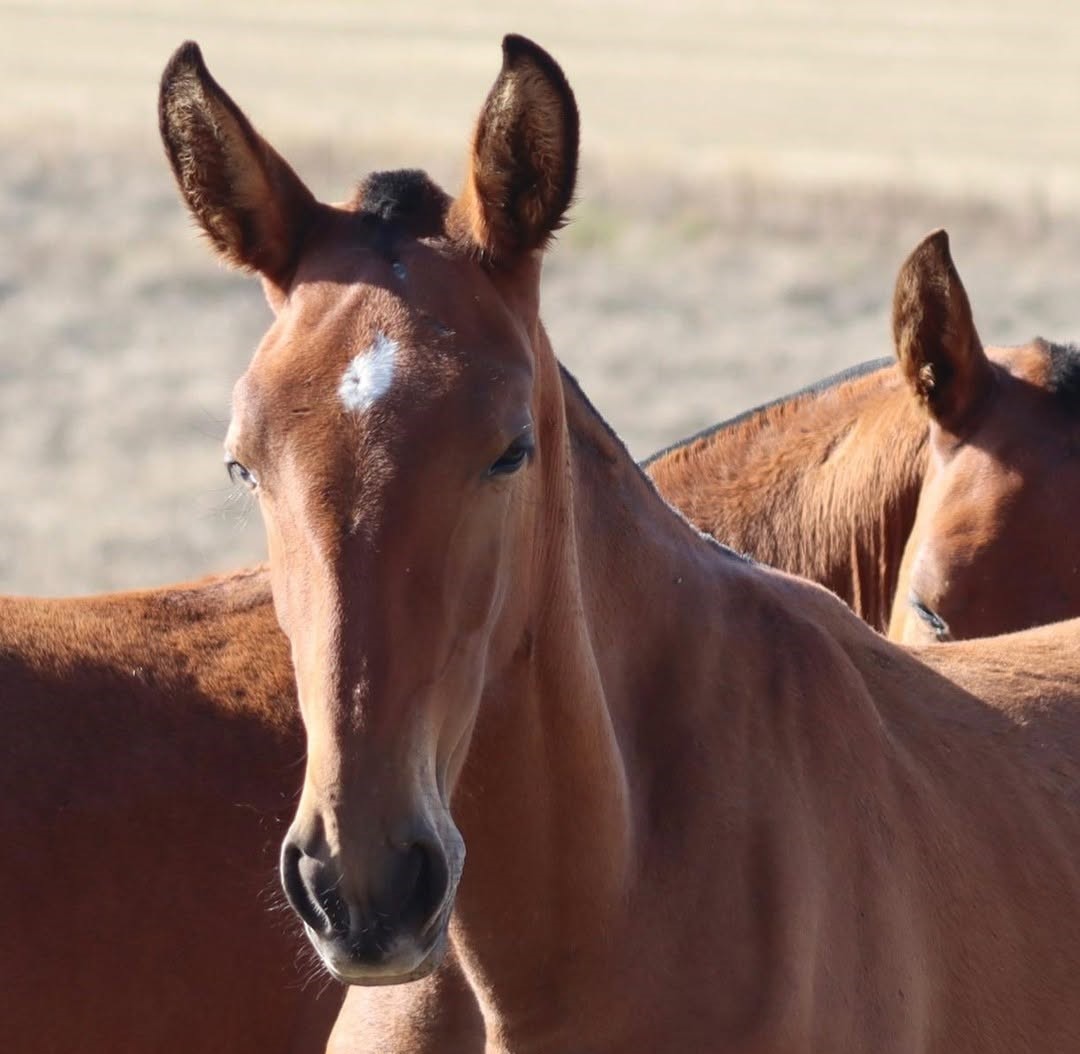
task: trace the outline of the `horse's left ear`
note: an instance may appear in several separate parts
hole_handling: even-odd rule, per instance
[[[233,266],[256,271],[265,278],[272,304],[276,293],[286,289],[317,204],[315,199],[293,170],[255,130],[241,110],[210,75],[197,45],[188,41],[175,52],[162,75],[159,100],[159,124],[164,146],[181,192],[191,212],[221,256]]]
[[[579,118],[573,94],[561,69],[545,51],[524,37],[510,35],[503,39],[503,65],[481,112],[475,132],[465,186],[451,213],[451,225],[485,256],[497,262],[509,260],[522,253],[544,248],[553,233],[565,223],[565,214],[570,205],[576,181],[579,139]]]
[[[955,433],[963,428],[992,382],[992,370],[975,328],[970,303],[951,256],[948,234],[940,229],[925,237],[905,262],[898,275],[893,302],[892,324],[896,352],[902,371],[918,399],[941,426]]]

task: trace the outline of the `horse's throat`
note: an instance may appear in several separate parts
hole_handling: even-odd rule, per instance
[[[599,964],[590,961],[605,944],[607,935],[623,926],[632,835],[623,759],[586,631],[558,609],[534,628],[535,643],[488,685],[454,798],[454,818],[466,842],[467,860],[455,910],[453,939],[474,988],[491,1014],[508,1023],[536,1012],[539,984],[545,988],[541,1001],[556,1021],[573,1016],[574,991]]]

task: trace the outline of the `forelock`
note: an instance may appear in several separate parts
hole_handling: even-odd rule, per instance
[[[1063,409],[1071,415],[1080,416],[1080,346],[1073,344],[1066,345],[1046,343],[1050,363],[1047,387],[1056,397]]]
[[[447,211],[451,202],[450,197],[421,170],[399,170],[372,173],[361,182],[349,204],[351,209],[374,218],[413,237],[434,236],[443,231]]]

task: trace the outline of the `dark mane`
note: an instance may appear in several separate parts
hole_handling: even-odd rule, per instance
[[[1043,342],[1050,358],[1050,369],[1047,382],[1048,389],[1056,396],[1063,410],[1072,416],[1080,416],[1080,346],[1055,344],[1048,342]]]
[[[698,441],[712,437],[720,432],[734,427],[777,406],[812,395],[820,394],[844,383],[870,374],[886,368],[894,362],[893,358],[883,357],[849,367],[835,374],[806,386],[792,393],[774,399],[675,442],[654,453],[639,464],[645,470],[656,461],[675,451]]]
[[[446,212],[451,198],[421,170],[410,169],[372,173],[361,182],[349,204],[350,209],[373,218],[414,238],[434,235],[442,232]]]

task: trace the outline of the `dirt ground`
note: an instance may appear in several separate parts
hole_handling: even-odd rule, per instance
[[[218,268],[189,226],[160,153],[154,115],[157,75],[173,47],[187,36],[199,39],[218,78],[319,193],[340,198],[367,169],[411,163],[455,187],[470,123],[498,66],[498,39],[506,29],[525,31],[554,51],[578,92],[585,136],[581,194],[546,271],[544,315],[557,350],[636,455],[855,362],[890,353],[887,312],[896,268],[924,231],[946,225],[986,342],[1080,338],[1080,85],[1078,9],[1064,2],[959,4],[848,2],[513,4],[351,4],[153,3],[0,3],[0,533],[0,591],[59,594],[156,584],[260,559],[264,548],[257,512],[231,492],[220,463],[229,391],[270,317],[256,284]]]

